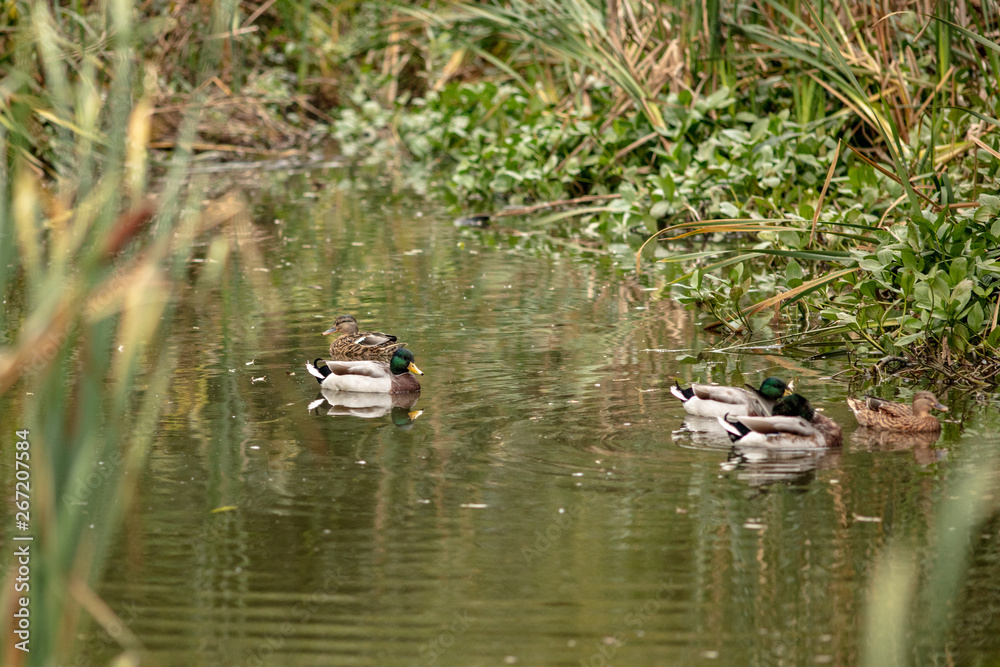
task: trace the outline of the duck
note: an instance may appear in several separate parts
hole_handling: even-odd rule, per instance
[[[370,360],[389,362],[396,350],[405,347],[406,343],[398,341],[396,336],[380,332],[369,331],[361,332],[355,318],[351,315],[341,315],[335,321],[334,326],[323,332],[323,336],[338,333],[340,334],[330,343],[330,355],[332,359],[337,361]]]
[[[815,410],[806,398],[799,394],[793,393],[776,400],[771,416],[743,416],[732,419],[728,416],[718,417],[719,423],[727,430],[734,445],[782,449],[813,449],[838,447],[842,445],[842,429],[836,422]]]
[[[315,359],[313,363],[306,363],[307,371],[319,381],[322,389],[352,392],[364,392],[384,394],[399,394],[420,391],[420,384],[415,376],[424,374],[414,363],[414,357],[411,351],[404,347],[395,350],[389,362],[367,360],[349,361]]]
[[[916,391],[913,396],[911,405],[887,401],[869,396],[863,399],[847,398],[848,405],[852,409],[859,424],[870,428],[887,430],[899,433],[920,433],[937,432],[941,430],[941,422],[929,412],[933,409],[947,412],[949,408],[941,403],[931,391]]]
[[[703,417],[744,416],[769,416],[776,400],[791,391],[791,387],[778,377],[768,377],[762,383],[759,390],[747,384],[745,388],[703,384],[693,384],[687,388],[682,388],[678,381],[670,390],[673,395],[682,401],[683,406],[688,414]]]

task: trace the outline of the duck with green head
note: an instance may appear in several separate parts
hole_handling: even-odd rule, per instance
[[[330,348],[331,359],[340,361],[359,360],[375,360],[389,362],[396,350],[405,347],[406,343],[399,342],[396,336],[380,332],[369,331],[361,332],[355,318],[351,315],[341,315],[336,319],[334,326],[323,332],[323,335],[339,334],[331,343]]]
[[[913,396],[911,405],[887,401],[870,396],[862,399],[847,398],[848,405],[854,413],[859,424],[871,428],[888,430],[900,433],[928,433],[941,431],[941,422],[929,412],[933,409],[948,411],[948,407],[940,403],[934,394],[928,391],[916,391]]]
[[[424,374],[415,364],[412,352],[406,348],[400,348],[395,350],[389,362],[365,360],[357,361],[344,361],[316,359],[312,364],[306,363],[307,371],[319,381],[323,389],[342,391],[396,394],[420,391],[420,384],[415,376]]]
[[[681,401],[687,413],[695,416],[708,417],[722,417],[726,415],[739,416],[765,416],[770,415],[775,402],[791,390],[790,386],[778,377],[767,377],[758,389],[751,386],[737,387],[703,384],[693,384],[685,390],[677,382],[670,392]]]
[[[815,410],[806,398],[798,394],[789,394],[775,402],[771,416],[719,417],[718,421],[725,428],[734,444],[779,449],[810,449],[839,447],[842,443],[842,430],[836,422]]]

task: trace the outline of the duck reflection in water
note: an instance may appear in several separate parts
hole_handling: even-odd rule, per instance
[[[349,416],[367,419],[381,418],[390,413],[395,426],[407,428],[424,412],[413,408],[420,397],[420,393],[391,394],[339,391],[323,387],[319,396],[309,404],[309,411],[315,414],[333,416]]]
[[[928,465],[947,458],[948,451],[944,449],[938,449],[933,446],[939,438],[940,432],[936,431],[920,433],[902,433],[861,426],[851,434],[851,442],[854,449],[865,451],[881,451],[886,452],[912,450],[914,458],[919,465]]]
[[[734,473],[738,479],[761,490],[770,485],[779,483],[794,486],[805,486],[812,482],[817,470],[833,468],[839,464],[840,449],[817,449],[812,451],[796,450],[785,450],[762,447],[745,447],[733,446],[725,462],[720,463],[721,469]]]
[[[728,432],[723,429],[716,418],[710,418],[690,415],[686,415],[680,428],[673,432],[673,439],[679,442],[680,446],[706,450],[720,450],[724,451],[730,449],[732,445]]]

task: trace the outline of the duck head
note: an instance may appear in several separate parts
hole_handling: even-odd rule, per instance
[[[358,324],[355,318],[350,315],[340,315],[335,321],[334,326],[323,332],[323,335],[328,335],[336,333],[345,334],[355,334],[359,332]]]
[[[399,375],[403,373],[409,372],[415,375],[423,375],[423,372],[414,364],[414,357],[411,351],[406,348],[399,348],[394,353],[389,364],[391,372],[395,375]]]
[[[792,393],[788,395],[781,397],[775,404],[772,414],[776,416],[797,416],[811,422],[815,414],[814,410],[809,402],[806,398],[799,394]]]
[[[751,389],[765,398],[775,401],[791,392],[791,387],[778,377],[771,377],[765,378],[759,389],[754,388],[746,385]]]
[[[912,411],[914,416],[921,417],[929,415],[930,411],[934,409],[947,412],[949,408],[939,402],[935,395],[931,392],[927,391],[919,391],[914,394],[912,402]]]

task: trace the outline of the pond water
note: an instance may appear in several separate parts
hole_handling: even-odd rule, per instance
[[[632,254],[587,253],[536,235],[459,229],[446,214],[413,197],[333,186],[335,174],[284,174],[249,194],[256,206],[251,228],[242,230],[221,288],[202,288],[192,267],[190,306],[177,312],[170,341],[181,359],[136,503],[127,517],[99,592],[147,648],[149,665],[534,665],[855,664],[862,656],[870,580],[881,555],[896,539],[927,545],[949,478],[969,451],[998,449],[996,411],[979,408],[956,392],[941,393],[966,424],[948,424],[935,446],[909,447],[857,438],[839,360],[809,360],[766,349],[750,354],[699,354],[719,339],[703,332],[692,313],[672,301],[657,270],[637,281]],[[798,389],[845,428],[844,449],[779,461],[732,461],[728,440],[691,424],[668,389],[674,380],[757,384],[768,374],[797,379]],[[312,406],[320,391],[303,362],[324,355],[329,342],[321,333],[342,313],[407,340],[423,372],[421,397],[413,406]],[[1000,600],[996,574],[997,525],[981,529],[951,633],[949,658],[966,663],[1000,661],[1000,621],[989,612]],[[77,664],[103,664],[120,650],[101,629],[88,629]]]

